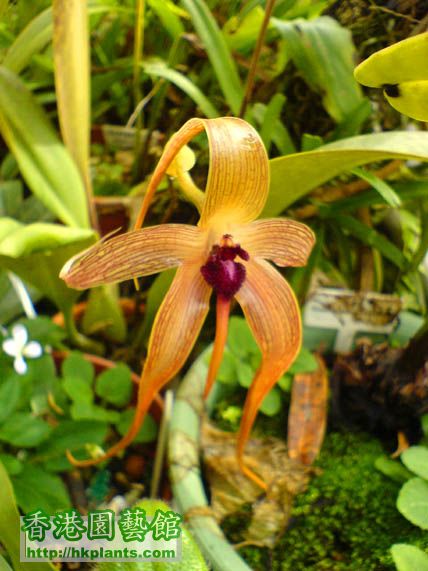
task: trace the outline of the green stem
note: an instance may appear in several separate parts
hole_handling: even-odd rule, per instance
[[[72,310],[72,305],[68,305],[65,307],[61,308],[64,316],[64,321],[66,330],[71,343],[81,350],[98,355],[103,355],[105,351],[103,344],[93,340],[80,333],[77,329],[75,323]]]

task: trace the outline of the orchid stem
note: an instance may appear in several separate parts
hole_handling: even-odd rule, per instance
[[[203,398],[206,399],[209,394],[218,372],[222,359],[227,338],[228,330],[228,324],[231,302],[231,300],[218,296],[217,298],[216,313],[216,328],[214,346],[210,362]]]
[[[267,0],[264,17],[252,57],[246,83],[244,95],[238,117],[243,118],[252,95],[254,86],[257,67],[270,18],[275,4],[275,0]]]

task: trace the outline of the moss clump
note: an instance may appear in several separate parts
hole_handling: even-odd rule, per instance
[[[383,451],[380,443],[366,434],[344,433],[332,433],[327,436],[318,464],[323,473],[313,479],[306,493],[296,497],[289,527],[273,551],[252,547],[243,548],[239,551],[254,571],[270,568],[274,571],[302,571],[307,569],[333,571],[382,571],[395,569],[389,550],[392,543],[411,543],[425,549],[428,545],[428,539],[423,531],[409,523],[397,510],[395,504],[400,485],[386,478],[374,468],[374,461]],[[242,520],[248,519],[248,513]]]

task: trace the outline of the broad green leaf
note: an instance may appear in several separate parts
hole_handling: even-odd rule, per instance
[[[14,446],[28,448],[37,446],[43,441],[47,439],[51,431],[51,427],[44,421],[40,418],[35,417],[28,413],[20,412],[13,414],[7,418],[0,428],[0,440]]]
[[[21,472],[23,468],[22,462],[15,457],[10,454],[0,453],[0,463],[2,463],[9,475],[15,475]]]
[[[211,118],[219,117],[219,112],[211,102],[195,84],[183,74],[169,67],[161,60],[145,60],[142,67],[147,74],[151,76],[163,78],[171,82],[189,96],[199,107],[206,117]]]
[[[386,159],[414,159],[428,162],[428,133],[423,132],[393,131],[392,132],[371,134],[353,137],[325,145],[313,151],[293,154],[271,160],[271,180],[269,196],[263,212],[263,216],[273,216],[277,215],[311,190],[340,174],[361,165]]]
[[[86,190],[88,202],[91,201],[92,191],[89,167],[90,109],[90,68],[88,17],[87,3],[80,0],[53,0],[52,9],[54,26],[53,37],[53,48],[58,115],[64,142],[78,168]]]
[[[38,447],[34,461],[42,462],[46,469],[55,471],[60,470],[70,469],[71,465],[68,461],[65,455],[66,450],[70,450],[77,458],[81,457],[86,457],[87,453],[86,448],[86,444],[98,445],[102,445],[108,433],[108,426],[105,422],[101,422],[92,420],[62,420],[58,426],[53,429],[49,438],[43,444]]]
[[[415,474],[428,481],[428,448],[424,446],[412,446],[406,450],[402,453],[400,458],[406,467]]]
[[[280,412],[282,404],[281,396],[281,392],[278,388],[274,387],[265,397],[260,407],[260,411],[267,416],[274,416]]]
[[[57,216],[65,223],[71,226],[86,228],[89,224],[85,192],[79,173],[70,156],[60,141],[45,113],[19,78],[4,66],[0,66],[0,131],[8,146],[16,158],[21,172],[28,185],[37,197]]]
[[[245,388],[249,388],[250,387],[255,375],[255,371],[253,369],[249,364],[243,361],[237,363],[236,368],[236,372],[238,381],[240,385]]]
[[[1,508],[0,527],[0,541],[5,548],[13,563],[14,571],[55,571],[55,567],[51,564],[46,562],[24,563],[20,563],[20,547],[19,536],[20,526],[19,513],[16,504],[14,489],[11,481],[2,463],[0,461],[0,504]],[[40,487],[40,480],[38,484]]]
[[[290,374],[306,373],[313,372],[317,370],[319,366],[317,361],[311,352],[304,347],[302,347],[300,351],[295,360],[287,372]]]
[[[145,418],[143,424],[133,442],[138,443],[146,443],[155,441],[157,436],[158,427],[152,416],[149,413]],[[116,426],[118,431],[121,436],[125,435],[131,424],[135,414],[135,409],[129,409],[122,413],[119,421]]]
[[[93,400],[93,392],[91,387],[87,384],[85,380],[79,377],[66,377],[63,381],[62,386],[69,398],[76,403],[83,404],[83,405],[87,404],[91,405]]]
[[[229,349],[225,347],[225,349],[218,372],[217,377],[218,381],[222,383],[229,384],[236,384],[238,379],[237,378],[237,368],[239,365],[239,361]]]
[[[200,39],[204,45],[222,91],[227,102],[234,114],[238,114],[243,96],[243,92],[239,76],[232,56],[230,52],[225,39],[217,24],[215,19],[204,0],[181,0],[181,3],[191,16],[196,31]]]
[[[4,422],[15,410],[19,400],[21,392],[21,388],[20,381],[19,377],[12,375],[12,376],[3,381],[0,387],[0,424]]]
[[[35,223],[28,225],[22,225],[18,223],[13,224],[9,218],[0,218],[0,255],[15,258],[25,256],[48,249],[53,249],[76,242],[85,241],[95,237],[94,231],[87,229],[71,228],[57,224],[43,223]]]
[[[397,571],[428,571],[428,554],[417,547],[405,544],[395,544],[391,547],[391,551]]]
[[[95,240],[95,235],[92,231],[47,224],[37,223],[33,225],[17,227],[5,239],[0,241],[0,266],[11,270],[24,280],[36,287],[39,291],[48,297],[61,309],[68,307],[79,297],[80,292],[69,288],[58,276],[60,271],[67,260],[80,251],[92,244]],[[8,219],[1,219],[0,224],[0,238],[3,234],[3,229],[11,226]]]
[[[104,408],[87,401],[81,399],[73,402],[70,408],[70,414],[73,420],[77,421],[84,420],[107,422],[111,424],[117,424],[120,420],[120,413],[116,411],[108,410]]]
[[[401,463],[396,460],[394,460],[385,455],[381,455],[376,459],[374,464],[376,469],[386,476],[397,482],[403,483],[410,479],[413,475],[407,469],[403,467]]]
[[[236,316],[232,316],[229,321],[229,326],[227,344],[229,348],[237,357],[244,358],[248,357],[251,354],[259,354],[260,352],[256,342],[246,321],[246,320],[241,317]]]
[[[63,361],[61,369],[63,377],[78,378],[82,379],[87,386],[91,387],[95,374],[94,367],[92,363],[83,357],[81,353],[73,350]]]
[[[302,74],[305,80],[313,89],[322,93],[324,105],[328,113],[339,123],[354,111],[360,104],[363,98],[361,90],[354,80],[353,75],[354,62],[353,64],[354,49],[351,33],[340,25],[337,21],[329,17],[324,16],[314,20],[300,20],[286,21],[272,19],[272,21],[286,41],[285,48]]]
[[[96,394],[107,402],[117,406],[123,406],[127,404],[131,397],[133,385],[131,379],[131,370],[124,364],[119,363],[116,367],[107,370],[101,373],[97,378],[95,386],[95,390]]]
[[[18,505],[26,512],[41,509],[51,514],[55,514],[56,511],[71,508],[71,503],[68,492],[62,480],[59,476],[50,473],[39,467],[27,464],[24,469],[19,475],[12,477],[13,483]]]
[[[397,501],[397,507],[401,514],[414,524],[424,529],[428,529],[428,482],[420,478],[413,478],[404,484],[399,493]]]
[[[392,187],[386,182],[375,175],[375,174],[360,167],[358,167],[354,169],[353,168],[352,173],[369,183],[384,199],[386,203],[393,207],[397,207],[401,206],[401,200]]]

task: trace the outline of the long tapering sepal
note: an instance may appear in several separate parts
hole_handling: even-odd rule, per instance
[[[204,399],[208,397],[220,367],[228,334],[228,324],[230,311],[231,301],[220,296],[217,296],[216,311],[216,328],[214,345],[209,367],[204,393]]]

